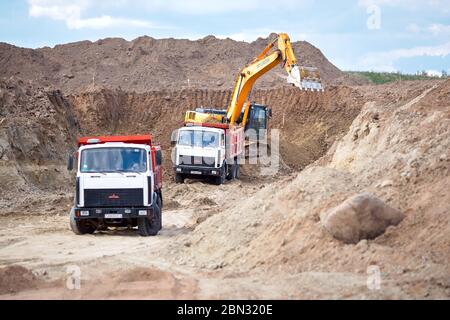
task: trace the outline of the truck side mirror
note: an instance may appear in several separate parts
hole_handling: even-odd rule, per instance
[[[272,118],[272,109],[271,108],[267,108],[267,113],[269,118]]]
[[[67,169],[68,171],[72,171],[73,169],[73,165],[74,159],[72,154],[71,153],[68,157],[67,164]]]
[[[155,155],[156,165],[161,166],[162,164],[162,152],[161,150],[157,150]]]
[[[178,134],[178,130],[174,130],[173,132],[172,130],[171,139],[171,147],[175,147],[177,143]]]

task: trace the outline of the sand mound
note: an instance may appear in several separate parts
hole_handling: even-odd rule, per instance
[[[40,282],[34,275],[31,271],[21,266],[10,266],[6,267],[0,268],[0,294],[7,294],[14,293],[25,290],[30,289],[36,288]]]
[[[210,36],[194,41],[179,39],[163,39],[159,40],[144,36],[131,41],[116,38],[100,40],[96,42],[85,41],[34,50],[19,48],[6,44],[0,44],[0,73],[7,77],[17,75],[24,79],[36,81],[42,84],[55,86],[62,89],[67,93],[84,91],[87,87],[98,86],[112,89],[121,88],[130,91],[142,92],[152,90],[194,88],[227,89],[232,87],[239,70],[261,52],[270,39],[259,39],[251,43],[240,42],[229,39],[223,40]],[[328,84],[344,74],[327,60],[319,49],[306,42],[293,42],[293,47],[300,64],[307,66],[315,66],[319,68],[324,79]],[[271,88],[286,85],[284,70],[278,67],[258,82],[257,86]],[[275,35],[269,35],[271,40]]]

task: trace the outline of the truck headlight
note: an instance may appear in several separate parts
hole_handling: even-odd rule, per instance
[[[146,216],[147,214],[147,210],[139,210],[138,213],[139,216]]]
[[[181,172],[183,170],[181,168],[177,168],[176,170],[177,172]]]
[[[214,170],[210,172],[212,173],[210,174],[216,175],[217,173],[218,172]]]
[[[81,212],[80,210],[80,215],[83,216],[89,216],[89,211],[87,210],[82,210]]]
[[[130,214],[131,213],[131,209],[126,209],[123,211],[127,214]]]

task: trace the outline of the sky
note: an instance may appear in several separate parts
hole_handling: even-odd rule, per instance
[[[225,0],[66,0],[0,0],[0,42],[5,42],[22,47],[35,48],[85,40],[95,41],[106,37],[120,37],[129,40],[145,35],[155,38],[181,38],[195,40],[209,35],[250,42],[260,37],[266,37],[272,32],[287,32],[293,41],[306,40],[319,48],[329,60],[342,70],[382,71],[412,73],[423,71],[438,75],[444,70],[450,74],[450,0],[344,0],[340,1],[298,0]]]

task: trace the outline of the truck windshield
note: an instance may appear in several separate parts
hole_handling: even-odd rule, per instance
[[[146,149],[134,148],[110,147],[112,148],[96,148],[83,150],[81,154],[80,165],[80,172],[145,172],[147,167],[146,162]]]
[[[200,130],[179,130],[179,137],[178,144],[186,146],[205,147],[210,147],[214,148],[219,146],[219,135],[217,132],[213,132]]]

